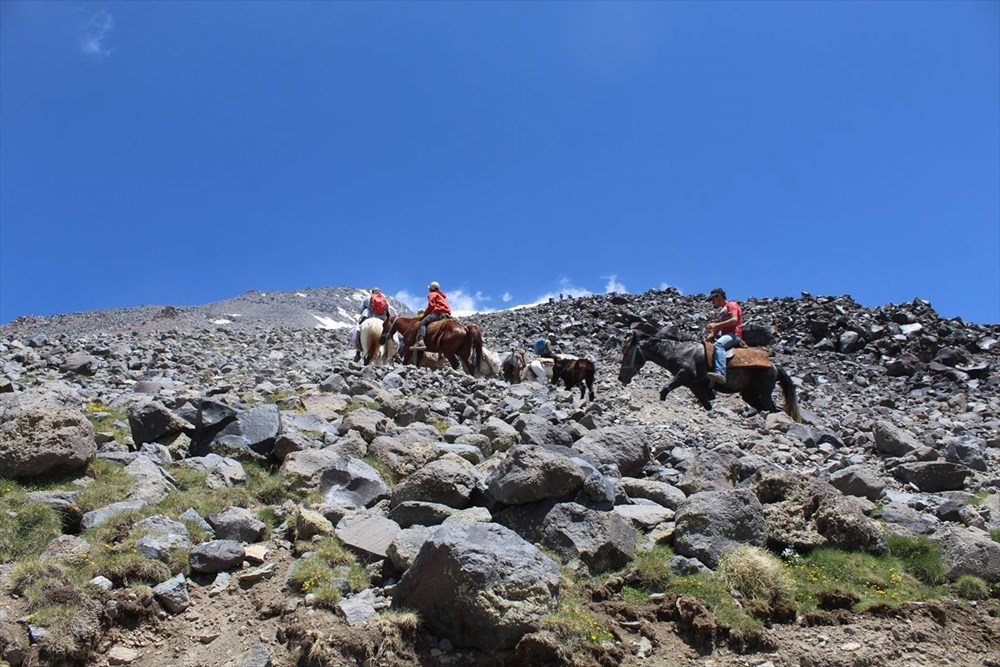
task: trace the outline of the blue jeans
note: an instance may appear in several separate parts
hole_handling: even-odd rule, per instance
[[[726,376],[726,351],[741,344],[740,338],[733,334],[724,334],[714,341],[714,371]]]

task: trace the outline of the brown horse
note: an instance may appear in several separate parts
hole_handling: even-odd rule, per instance
[[[475,376],[483,353],[483,342],[482,331],[477,325],[460,323],[454,319],[449,318],[433,322],[427,327],[425,341],[426,351],[441,353],[450,363],[453,369],[457,369],[460,361],[466,372]],[[400,317],[389,317],[383,325],[382,338],[384,340],[394,335],[397,331],[401,333],[406,349],[403,360],[404,364],[408,363],[413,355],[418,355],[415,361],[419,366],[421,352],[412,350],[419,326],[419,318]]]

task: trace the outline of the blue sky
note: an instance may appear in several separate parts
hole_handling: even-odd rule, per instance
[[[457,309],[494,309],[539,301],[548,295],[643,291],[666,286],[701,294],[720,284],[735,298],[849,294],[867,307],[927,298],[942,316],[1000,323],[1000,2],[427,3],[31,2],[4,0],[0,4],[0,324],[17,317],[139,305],[192,305],[229,298],[245,291],[376,285],[417,305],[429,281],[438,280]]]

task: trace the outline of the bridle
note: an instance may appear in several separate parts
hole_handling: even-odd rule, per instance
[[[637,337],[633,334],[632,339],[633,345],[631,351],[626,353],[627,361],[624,367],[634,370],[638,372],[640,366],[647,361],[643,353],[642,354],[640,343]]]

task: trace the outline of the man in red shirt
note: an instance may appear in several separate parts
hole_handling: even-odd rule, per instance
[[[719,310],[715,322],[707,324],[708,335],[714,339],[714,370],[707,373],[708,378],[714,382],[721,384],[726,384],[726,350],[742,344],[742,326],[743,322],[741,306],[736,302],[727,300],[725,291],[721,288],[717,287],[710,292],[710,296],[706,300]]]
[[[438,282],[434,281],[429,284],[428,304],[422,317],[419,325],[417,339],[411,350],[417,351],[426,350],[424,339],[427,326],[431,323],[451,316],[450,307],[447,302],[445,293],[441,290]]]

